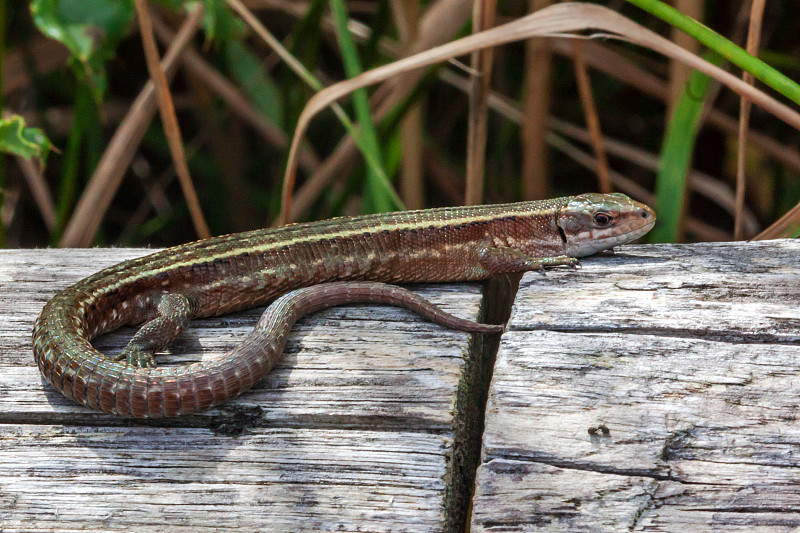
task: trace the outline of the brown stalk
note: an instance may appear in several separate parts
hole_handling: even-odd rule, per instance
[[[5,228],[11,228],[15,218],[19,211],[18,209],[22,195],[22,187],[18,184],[13,184],[4,188],[2,198],[0,205],[0,223]],[[17,232],[7,231],[4,239],[6,247],[12,248],[21,247],[20,238]]]
[[[406,207],[410,209],[422,209],[425,205],[424,175],[423,160],[423,139],[424,127],[423,104],[417,101],[408,111],[401,124],[402,162],[400,173],[399,193]],[[419,0],[392,0],[391,4],[393,9],[396,22],[403,46],[408,46],[417,38],[419,23]]]
[[[9,228],[14,220],[14,218],[18,212],[17,208],[22,195],[20,186],[12,186],[5,189],[2,199],[2,205],[0,205],[0,222],[5,228]],[[6,245],[10,247],[18,247],[19,245],[11,235],[6,235]]]
[[[293,139],[284,180],[285,187],[292,185],[295,177],[297,149],[312,117],[336,101],[354,90],[383,81],[403,72],[414,70],[479,49],[544,34],[569,36],[574,32],[589,29],[599,30],[607,37],[623,39],[652,49],[669,57],[683,61],[694,68],[724,83],[735,92],[751,100],[795,128],[800,129],[800,114],[760,90],[697,56],[685,51],[670,41],[618,14],[598,5],[571,2],[555,5],[501,26],[457,40],[427,51],[363,73],[355,78],[337,83],[316,94],[308,103],[299,119]]]
[[[740,101],[740,109],[738,139],[736,188],[736,212],[734,226],[734,240],[743,240],[742,213],[744,208],[746,187],[746,158],[747,138],[751,107],[750,102],[743,98]],[[757,55],[761,36],[762,21],[766,0],[753,0],[750,12],[750,20],[746,48],[747,52],[753,55]],[[744,82],[752,85],[754,81],[753,75],[744,71],[743,76]]]
[[[524,200],[546,199],[548,188],[547,146],[544,140],[550,113],[551,93],[552,39],[542,37],[528,40],[525,46],[525,65],[524,120],[521,125],[522,155],[522,196]],[[553,0],[528,0],[529,12],[533,13],[553,4]]]
[[[573,63],[580,97],[588,129],[591,136],[591,141],[597,162],[597,174],[599,190],[604,193],[612,193],[612,187],[609,176],[609,166],[603,143],[603,137],[590,83],[583,51],[583,43],[579,40],[573,40]]]
[[[59,243],[61,247],[89,246],[112,200],[118,189],[123,177],[156,110],[155,86],[149,80],[136,99],[112,138],[97,167],[82,195]],[[173,76],[178,63],[178,58],[198,30],[202,19],[202,8],[198,3],[182,25],[175,39],[167,50],[162,65],[165,76],[169,78]]]
[[[389,2],[400,41],[407,44],[413,38],[417,31],[419,4],[417,0],[390,0]]]
[[[57,217],[54,202],[52,196],[45,180],[42,174],[41,167],[31,159],[19,156],[14,157],[28,184],[28,186],[34,199],[47,229],[51,233],[55,230]]]
[[[185,68],[200,80],[214,93],[228,104],[233,112],[253,127],[264,139],[267,143],[278,149],[285,149],[289,143],[287,135],[279,128],[270,122],[252,105],[244,94],[231,81],[212,66],[196,51],[191,47],[187,47],[181,57],[181,61]],[[301,168],[311,172],[319,166],[319,158],[307,144],[301,150],[299,162]],[[160,18],[152,16],[153,26],[157,37],[164,43],[170,43],[174,38],[175,32]]]
[[[676,60],[671,60],[669,65],[670,69],[668,91],[668,113],[671,117],[672,110],[679,99],[689,78],[692,69],[686,65]],[[705,0],[675,0],[674,7],[685,15],[699,21],[703,20],[704,9]],[[677,45],[695,54],[699,54],[701,47],[700,43],[695,39],[677,28],[673,27],[671,31],[672,37],[672,41]]]
[[[348,169],[355,165],[358,156],[357,147],[350,136],[346,136],[339,143],[331,155],[325,160],[317,171],[309,177],[294,195],[291,205],[283,204],[281,216],[277,220],[281,223],[297,220],[313,203],[318,196],[333,180],[347,175]],[[466,0],[436,0],[420,19],[418,36],[404,53],[410,54],[436,46],[450,39],[458,32],[470,15],[470,3]],[[395,106],[410,94],[422,75],[422,71],[408,72],[400,79],[391,80],[377,89],[374,95],[376,104],[373,114],[376,121],[380,120]],[[284,179],[284,191],[291,193],[291,188]]]
[[[471,80],[471,89],[469,93],[468,124],[466,164],[466,186],[465,201],[466,205],[476,205],[482,203],[485,175],[485,158],[488,123],[488,106],[487,102],[490,84],[493,59],[493,48],[484,48],[471,52],[471,67],[473,72]],[[473,9],[473,31],[477,33],[493,26],[496,9],[496,0],[474,0]]]
[[[311,81],[313,77],[306,67],[299,61],[284,47],[282,43],[269,32],[252,12],[239,0],[226,0],[228,6],[236,12],[256,33],[268,46],[271,50],[279,56],[296,74],[310,86],[315,89],[319,89],[318,85]]]
[[[720,206],[733,216],[735,211],[733,190],[725,182],[693,169],[689,172],[689,185],[692,190]],[[612,138],[604,137],[604,145],[607,153],[636,164],[655,173],[658,169],[659,156]],[[497,92],[492,92],[489,97],[489,107],[510,121],[521,124],[525,117],[515,102]],[[591,135],[587,130],[551,116],[547,126],[554,132],[588,144],[592,141]],[[443,71],[440,77],[443,81],[465,92],[469,90],[469,81],[450,71]],[[743,216],[747,231],[751,234],[758,230],[758,222],[752,211],[745,209]],[[644,188],[632,189],[631,180],[626,180],[627,192],[646,202],[646,197],[640,197],[636,191],[647,192]],[[553,142],[554,137],[546,135],[547,143],[560,150],[562,145]],[[574,152],[565,152],[569,156]],[[585,157],[580,163],[586,163]],[[595,165],[590,167],[594,171]]]
[[[666,100],[668,95],[668,86],[661,78],[638,65],[621,54],[598,43],[586,42],[584,48],[587,64],[600,71],[628,84],[657,99]],[[761,133],[750,131],[748,137],[751,144],[757,147],[783,164],[795,170],[800,172],[800,155],[794,150]],[[715,108],[708,111],[707,120],[708,124],[728,134],[735,134],[738,130],[738,121]],[[558,53],[567,56],[571,55],[571,46],[567,40],[554,39],[553,44],[553,50]]]
[[[407,113],[401,126],[401,140],[403,149],[402,156],[402,166],[400,174],[400,186],[399,190],[401,198],[408,209],[421,209],[425,207],[425,191],[423,157],[424,115],[422,104],[416,103]]]
[[[753,240],[763,240],[779,238],[781,237],[791,230],[797,227],[800,222],[800,203],[798,203],[779,219],[755,237]]]
[[[581,150],[551,131],[547,136],[548,143],[566,154],[572,159],[590,170],[596,171],[597,160],[590,154]],[[652,205],[655,199],[654,195],[628,178],[611,169],[609,175],[615,187],[629,195]],[[730,234],[707,224],[693,217],[686,217],[686,229],[705,241],[724,241],[730,239]]]
[[[211,234],[202,212],[198,197],[190,175],[185,155],[179,126],[166,76],[160,64],[160,59],[153,31],[152,22],[146,0],[134,0],[139,22],[139,26],[148,69],[151,79],[155,82],[157,100],[160,114],[174,166],[198,236],[202,239],[209,238]]]

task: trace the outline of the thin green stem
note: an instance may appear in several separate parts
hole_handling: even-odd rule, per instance
[[[226,0],[229,7],[238,13],[242,18],[295,73],[308,85],[316,91],[322,90],[324,86],[318,79],[283,46],[239,0]],[[345,127],[363,154],[368,167],[379,176],[385,175],[378,157],[367,147],[360,131],[354,125],[340,105],[333,103],[331,107],[339,120]],[[398,208],[402,208],[402,203],[396,193],[390,188]],[[385,182],[388,184],[388,177]],[[348,30],[346,35],[350,35]]]
[[[652,14],[693,37],[710,49],[760,80],[796,103],[800,105],[800,86],[782,73],[755,57],[749,54],[743,49],[696,20],[683,14],[676,9],[658,0],[626,0]]]
[[[6,3],[0,0],[0,80],[3,80],[3,66],[5,57],[6,37]],[[0,155],[0,209],[4,205],[5,201],[6,167],[6,158]],[[0,247],[3,247],[5,242],[5,228],[0,220]],[[0,89],[0,118],[2,118],[2,111],[4,107],[3,94]]]
[[[698,71],[694,71],[682,92],[666,131],[660,156],[656,184],[656,209],[659,215],[656,226],[650,235],[650,242],[677,242],[681,236],[681,225],[686,204],[687,178],[691,165],[694,147],[710,82],[709,76]],[[721,63],[721,57],[707,53],[705,58],[713,63]]]
[[[366,89],[362,88],[353,92],[352,97],[360,129],[359,129],[364,147],[371,157],[377,164],[368,166],[367,193],[366,201],[369,205],[368,209],[378,212],[383,212],[402,208],[402,203],[391,185],[385,172],[375,126],[372,118]],[[343,0],[330,0],[331,7],[337,27],[337,35],[346,74],[351,78],[362,73],[361,62],[354,42],[347,26],[349,19]]]
[[[62,175],[58,201],[56,230],[53,235],[54,243],[59,239],[71,212],[77,192],[77,184],[81,167],[80,162],[89,121],[94,112],[94,102],[91,90],[88,85],[78,84],[74,110],[74,118],[63,160]]]

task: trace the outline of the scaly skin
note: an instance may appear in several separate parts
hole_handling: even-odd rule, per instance
[[[290,328],[299,317],[314,310],[350,302],[380,302],[407,307],[440,324],[470,332],[497,332],[503,328],[462,320],[445,313],[418,296],[391,283],[468,281],[485,279],[501,273],[518,272],[576,263],[576,259],[635,239],[649,231],[656,219],[651,209],[620,194],[586,194],[580,196],[503,205],[447,208],[337,219],[223,236],[178,246],[105,269],[58,293],[45,305],[33,328],[33,344],[36,361],[45,378],[66,396],[86,406],[122,416],[145,418],[171,417],[196,412],[236,397],[264,377],[281,353]],[[156,368],[152,355],[176,338],[192,318],[219,315],[264,304],[280,296],[264,313],[254,332],[237,348],[217,359],[173,368]],[[90,339],[124,325],[145,323],[116,360],[108,358],[93,348]]]

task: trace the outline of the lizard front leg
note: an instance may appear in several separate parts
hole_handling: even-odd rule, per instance
[[[503,273],[542,270],[546,267],[561,266],[573,266],[578,264],[578,259],[569,256],[535,257],[530,256],[519,250],[510,247],[484,246],[480,252],[479,260],[482,267],[492,274]]]
[[[129,366],[140,368],[145,367],[155,367],[156,363],[153,356],[156,352],[165,348],[186,328],[197,307],[196,302],[191,298],[179,293],[164,293],[155,295],[150,305],[155,305],[157,313],[156,317],[144,323],[115,360],[125,360]]]

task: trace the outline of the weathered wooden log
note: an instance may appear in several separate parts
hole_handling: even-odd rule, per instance
[[[789,531],[800,526],[800,241],[624,247],[618,255],[586,259],[579,270],[525,275],[517,295],[508,333],[504,334],[494,370],[473,505],[472,531]]]
[[[74,530],[197,531],[227,528],[255,531],[339,530],[344,531],[451,531],[465,518],[470,487],[462,482],[470,448],[477,459],[478,441],[468,443],[478,411],[469,400],[477,383],[482,342],[475,337],[433,325],[402,309],[374,306],[350,306],[323,311],[298,323],[276,368],[256,388],[225,406],[191,417],[162,421],[157,425],[136,423],[89,410],[67,400],[42,379],[31,355],[31,323],[55,291],[108,265],[143,254],[146,250],[97,249],[6,251],[0,253],[0,530]],[[252,329],[260,314],[258,309],[218,318],[194,321],[188,331],[158,361],[162,364],[176,364],[216,356],[231,348]],[[476,284],[414,286],[422,295],[454,314],[475,320],[481,314],[481,286]],[[118,352],[135,330],[127,328],[97,339],[95,345],[108,355]]]

